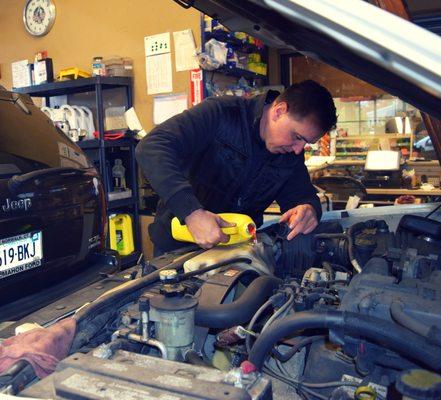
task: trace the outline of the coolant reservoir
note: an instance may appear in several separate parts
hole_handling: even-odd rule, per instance
[[[161,286],[160,293],[151,299],[150,303],[151,307],[150,314],[150,319],[155,322],[155,337],[166,346],[168,359],[178,361],[182,361],[186,351],[192,348],[194,337],[194,330],[195,310],[198,303],[196,299],[185,296],[186,292],[185,288],[182,284],[165,283]],[[162,282],[167,282],[169,279],[161,277]]]

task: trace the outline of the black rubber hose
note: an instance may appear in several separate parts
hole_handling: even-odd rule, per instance
[[[392,317],[398,324],[411,331],[428,339],[428,341],[441,347],[441,331],[434,325],[428,326],[418,321],[405,313],[403,309],[403,304],[399,301],[394,300],[391,304],[390,309],[390,313]]]
[[[129,341],[129,340],[122,338],[118,338],[110,343],[109,345],[109,349],[112,353],[113,354],[118,350],[122,350],[134,353],[140,353],[143,345],[139,343]]]
[[[249,355],[249,360],[261,371],[267,356],[279,340],[292,336],[301,329],[340,329],[343,334],[355,337],[364,338],[405,356],[405,357],[416,361],[437,372],[441,372],[441,352],[438,347],[429,345],[425,339],[393,323],[375,317],[348,312],[330,310],[318,312],[301,312],[283,320],[278,321],[273,324],[258,337]]]
[[[269,298],[282,282],[280,279],[268,276],[260,276],[253,281],[245,290],[243,294],[236,300],[228,304],[212,305],[199,305],[196,310],[195,321],[196,325],[206,327],[220,329],[225,329],[248,322],[250,321],[254,314],[265,301]]]
[[[354,237],[356,230],[364,223],[357,223],[359,224],[355,224],[348,228],[347,234],[348,248],[348,254],[350,261],[357,273],[361,273],[361,267],[358,262],[358,261],[355,256],[354,245]]]
[[[328,336],[324,335],[316,335],[307,337],[301,339],[290,348],[290,349],[283,353],[278,352],[280,351],[274,352],[272,353],[277,359],[283,363],[287,362],[289,360],[299,351],[304,347],[315,342],[319,340],[323,340]]]
[[[359,222],[350,226],[347,230],[346,235],[347,233],[348,245],[348,253],[351,263],[354,267],[354,268],[359,274],[362,270],[362,269],[356,258],[355,253],[354,245],[355,239],[356,234],[365,229],[384,229],[384,220],[367,220],[369,221]]]
[[[212,366],[203,360],[195,350],[190,350],[185,353],[184,360],[186,362],[193,365],[204,366],[204,367],[213,368]]]

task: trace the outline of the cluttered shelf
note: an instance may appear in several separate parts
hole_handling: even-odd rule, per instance
[[[367,134],[343,136],[337,136],[331,137],[331,149],[333,149],[333,154],[338,158],[351,158],[354,160],[364,160],[369,150],[397,150],[401,152],[403,156],[407,157],[411,155],[411,150],[413,146],[414,138],[412,134],[387,133],[385,134]]]
[[[14,92],[27,94],[33,97],[44,97],[55,96],[79,93],[90,92],[94,91],[99,84],[104,89],[111,89],[124,86],[131,87],[132,83],[132,77],[115,77],[95,76],[97,77],[81,78],[72,80],[60,81],[18,88],[14,88]]]
[[[343,136],[336,137],[337,142],[338,141],[342,141],[361,140],[369,140],[390,139],[410,139],[410,135],[402,134],[397,134],[399,133],[394,134],[390,133],[392,134],[381,134],[359,135],[353,135],[347,136],[341,137]]]
[[[133,138],[123,138],[115,140],[108,140],[92,139],[84,140],[77,142],[78,146],[83,149],[96,149],[102,147],[123,147],[133,145],[137,143],[137,140]]]
[[[237,37],[234,33],[221,30],[216,30],[218,31],[205,32],[205,37],[207,41],[211,39],[215,39],[219,41],[228,43],[232,45],[236,48],[238,48],[243,52],[249,53],[256,52],[260,52],[265,49],[256,45],[252,43],[248,42],[243,38]]]
[[[204,97],[222,95],[248,96],[257,94],[262,87],[268,83],[268,50],[262,41],[243,32],[230,31],[216,20],[205,15],[201,15],[201,46],[202,50],[198,55],[198,60],[202,70],[203,76]]]
[[[363,156],[367,155],[367,151],[363,151],[361,152],[357,151],[357,152],[350,151],[346,151],[344,152],[337,152],[334,154],[338,157],[342,157],[350,155],[351,156]]]
[[[261,79],[263,80],[267,78],[266,76],[252,71],[240,68],[225,65],[213,71],[214,72],[223,73],[221,74],[233,76],[237,78],[239,78],[243,77],[250,80]]]

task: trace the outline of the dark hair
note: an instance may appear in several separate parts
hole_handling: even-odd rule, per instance
[[[293,116],[303,118],[309,115],[313,116],[317,119],[320,129],[325,133],[335,128],[337,120],[336,109],[330,92],[324,87],[312,80],[306,80],[299,83],[293,84],[277,97],[276,103],[286,102],[288,106],[288,112]]]

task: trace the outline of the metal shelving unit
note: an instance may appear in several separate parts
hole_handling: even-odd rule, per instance
[[[98,162],[106,195],[107,211],[112,213],[117,210],[129,212],[133,217],[135,252],[121,259],[121,264],[125,266],[133,264],[140,256],[140,244],[137,175],[137,168],[135,156],[135,148],[137,141],[132,138],[124,138],[116,140],[105,140],[104,136],[105,128],[105,114],[103,98],[103,92],[106,90],[120,88],[125,91],[125,109],[132,107],[132,77],[103,77],[99,76],[66,81],[54,82],[14,89],[16,92],[46,99],[46,104],[50,104],[51,97],[91,92],[95,94],[96,119],[99,135],[98,139],[80,141],[75,143]],[[129,163],[128,167],[132,193],[132,197],[109,201],[108,194],[111,187],[111,179],[106,168],[106,162],[108,158],[106,151],[110,148],[122,148],[129,148]]]
[[[211,39],[213,39],[230,44],[236,50],[242,53],[256,53],[263,54],[265,61],[267,58],[267,49],[262,49],[251,43],[244,42],[236,37],[230,32],[222,30],[207,32],[205,30],[204,14],[201,14],[201,46],[204,50],[205,43]],[[226,65],[214,70],[203,70],[203,86],[204,98],[208,96],[206,84],[216,74],[233,77],[239,79],[242,77],[246,79],[251,83],[259,82],[262,86],[267,84],[268,80],[267,76],[246,69],[234,67],[227,65]]]
[[[335,156],[338,158],[346,158],[355,157],[364,159],[371,144],[376,142],[378,146],[381,140],[386,140],[390,142],[391,149],[399,149],[404,148],[408,150],[409,156],[413,145],[413,134],[396,134],[383,134],[361,135],[351,135],[344,137],[340,137],[332,138],[335,142],[336,151]]]

